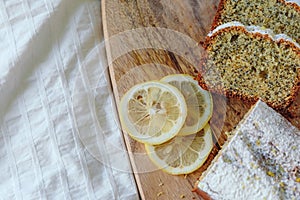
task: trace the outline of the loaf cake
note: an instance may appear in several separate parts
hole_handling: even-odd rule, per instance
[[[282,34],[276,35],[270,30],[255,26],[245,26],[238,22],[230,22],[221,25],[209,33],[204,44],[206,51],[198,78],[199,84],[205,89],[231,97],[235,97],[252,102],[256,102],[260,98],[277,110],[284,110],[293,100],[299,90],[300,80],[300,46],[289,37]]]
[[[196,185],[196,191],[203,196],[207,195],[216,200],[232,200],[230,199],[257,200],[295,200],[300,198],[300,131],[291,125],[288,121],[262,101],[258,101],[246,115],[231,135],[233,135],[212,162],[210,166],[202,175]]]
[[[221,0],[219,4],[218,10],[213,23],[212,29],[214,29],[218,26],[225,23],[233,21],[238,21],[245,25],[254,25],[271,29],[277,34],[283,33],[293,38],[296,42],[300,43],[300,1],[298,0],[291,1],[279,0]]]

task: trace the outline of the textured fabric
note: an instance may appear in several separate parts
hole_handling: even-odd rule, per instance
[[[129,199],[138,199],[137,191],[117,120],[107,69],[101,22],[100,1],[92,0],[5,0],[0,2],[0,151],[0,199]]]

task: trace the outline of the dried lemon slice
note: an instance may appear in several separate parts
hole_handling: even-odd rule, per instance
[[[196,80],[194,80],[192,76],[184,74],[176,74],[170,75],[165,77],[160,80],[167,83],[168,83],[174,86],[180,90],[184,97],[187,105],[187,117],[184,125],[180,131],[178,135],[187,135],[196,133],[204,127],[208,122],[212,115],[213,107],[213,103],[211,94],[207,91],[201,88]]]
[[[178,134],[184,123],[187,115],[187,107],[183,96],[177,88],[168,84],[156,81],[152,81],[138,84],[133,87],[125,94],[121,100],[119,108],[120,120],[123,127],[128,134],[134,139],[140,142],[154,145],[161,144],[169,140]]]
[[[155,165],[164,171],[170,174],[176,175],[183,174],[188,174],[196,170],[201,167],[207,158],[211,151],[213,147],[212,134],[210,126],[207,124],[204,128],[196,134],[185,136],[177,136],[165,143],[160,145],[145,145],[146,150],[148,155]]]

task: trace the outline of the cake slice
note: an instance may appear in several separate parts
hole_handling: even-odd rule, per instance
[[[225,23],[233,21],[238,21],[246,25],[254,25],[268,28],[273,30],[277,34],[283,33],[287,35],[296,40],[296,42],[300,43],[300,1],[298,0],[289,1],[281,0],[221,0],[219,4],[218,10],[213,23],[212,29],[214,29],[218,26]]]
[[[203,59],[203,63],[200,68],[200,72],[198,78],[199,84],[204,88],[213,92],[224,94],[230,97],[232,96],[252,102],[256,102],[260,98],[274,108],[278,110],[285,109],[294,99],[299,89],[300,81],[300,45],[284,34],[274,35],[272,31],[255,26],[245,26],[238,22],[230,22],[221,25],[209,33],[204,44],[206,50],[206,54]]]
[[[246,115],[231,135],[235,135],[227,142],[214,160],[208,170],[202,174],[197,185],[197,191],[201,194],[208,194],[212,199],[219,200],[229,200],[233,199],[250,200],[284,200],[300,199],[300,131],[294,127],[283,117],[261,101],[258,101]]]

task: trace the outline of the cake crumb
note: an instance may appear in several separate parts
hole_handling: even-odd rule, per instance
[[[164,185],[164,183],[160,182],[158,186],[160,186],[160,187]]]
[[[163,196],[163,192],[159,192],[158,194],[157,192],[157,197],[161,196],[162,194]]]
[[[183,193],[180,197],[181,199],[185,198],[185,195]]]

